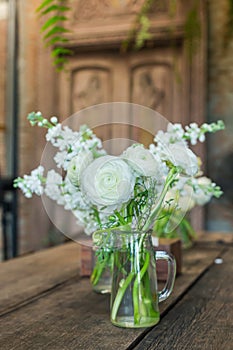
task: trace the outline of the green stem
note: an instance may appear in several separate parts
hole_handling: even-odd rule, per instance
[[[133,291],[133,296],[134,314],[134,320],[135,324],[139,324],[140,322],[139,303],[139,286],[142,279],[148,268],[150,260],[150,256],[149,252],[146,252],[146,255],[144,264],[141,270],[139,274],[138,272],[134,282]],[[138,258],[140,259],[140,254]]]
[[[108,263],[96,263],[96,264],[91,275],[90,279],[93,286],[95,286],[98,282],[107,264]]]
[[[187,219],[183,218],[182,222],[180,223],[184,226],[188,233],[189,237],[193,238],[197,238],[195,237],[197,236],[195,231]]]
[[[143,231],[147,231],[150,227],[151,224],[158,214],[161,209],[162,204],[165,196],[170,186],[176,177],[178,173],[178,172],[177,168],[172,168],[169,173],[166,180],[165,184],[161,193],[160,196],[159,200],[154,209],[153,209],[151,214],[147,220],[143,228]]]
[[[123,225],[123,226],[128,224],[127,221],[125,221],[124,217],[117,211],[114,212],[117,217],[118,218],[121,225]]]
[[[96,251],[97,259],[95,265],[95,266],[91,275],[90,280],[93,286],[97,285],[101,276],[103,272],[109,265],[110,268],[110,264],[112,256],[112,252],[108,251],[104,251],[100,254],[104,254],[103,255],[100,261],[100,259],[98,256],[97,252]]]
[[[127,277],[123,283],[122,286],[120,286],[117,292],[117,294],[114,301],[112,308],[111,316],[112,320],[115,320],[117,315],[118,310],[123,298],[123,297],[135,274],[135,273],[133,270]]]

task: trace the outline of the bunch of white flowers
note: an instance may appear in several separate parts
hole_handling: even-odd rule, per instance
[[[46,140],[52,144],[58,150],[54,158],[57,167],[63,171],[63,176],[53,169],[44,174],[45,170],[41,165],[29,175],[15,179],[14,186],[19,187],[27,198],[31,197],[34,193],[38,195],[44,194],[64,207],[64,209],[72,211],[78,221],[84,228],[86,233],[90,234],[98,230],[103,230],[121,227],[125,229],[148,230],[153,224],[159,213],[168,201],[176,199],[175,192],[180,191],[180,198],[190,192],[190,188],[194,192],[193,201],[197,204],[203,204],[213,196],[220,197],[221,189],[206,178],[194,178],[200,172],[198,158],[188,147],[188,141],[194,144],[198,141],[204,141],[206,132],[214,132],[224,128],[223,122],[204,124],[200,127],[193,123],[183,129],[180,124],[169,124],[166,132],[160,131],[155,136],[153,144],[147,150],[142,144],[134,144],[127,148],[119,157],[108,155],[103,148],[101,140],[94,135],[91,129],[84,125],[80,127],[80,131],[73,131],[68,126],[63,127],[54,116],[48,120],[39,112],[28,114],[28,119],[32,124],[47,128]]]

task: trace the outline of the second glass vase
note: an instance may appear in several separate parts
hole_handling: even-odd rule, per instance
[[[112,251],[102,248],[94,249],[92,262],[93,264],[93,268],[91,276],[91,281],[93,290],[97,293],[102,294],[111,293],[112,277],[113,256]]]

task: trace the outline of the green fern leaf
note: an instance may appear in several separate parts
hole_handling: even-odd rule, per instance
[[[53,61],[55,65],[60,64],[58,65],[63,64],[66,62],[67,62],[67,58],[63,56],[60,56],[58,57]]]
[[[41,16],[45,15],[50,12],[56,11],[59,12],[63,12],[70,11],[70,8],[66,6],[52,5],[48,7],[48,8],[41,12]]]
[[[54,57],[62,55],[64,56],[65,55],[70,55],[72,54],[72,50],[60,47],[58,47],[53,50],[51,55],[53,56],[51,57]]]
[[[40,6],[36,9],[36,12],[40,12],[41,10],[55,1],[56,0],[44,0]]]
[[[43,36],[44,40],[54,35],[55,34],[61,33],[65,33],[70,32],[69,30],[60,26],[57,26],[53,27],[44,37]]]
[[[42,32],[46,30],[51,26],[57,23],[58,22],[67,20],[68,19],[64,16],[56,16],[52,17],[46,21],[44,25],[42,26],[41,30]]]
[[[51,46],[55,44],[61,42],[59,43],[64,43],[69,41],[67,40],[69,39],[58,36],[56,36],[54,37],[48,41],[47,40],[46,46]]]
[[[64,24],[68,19],[64,14],[71,9],[67,2],[70,0],[41,0],[41,5],[35,10],[40,16],[45,18],[45,22],[41,28],[41,32],[44,32],[43,39],[46,46],[52,48],[51,56],[54,58],[53,61],[58,71],[63,70],[64,66],[67,61],[67,56],[72,55],[73,51],[67,48],[61,47],[69,40],[62,35],[71,31],[65,28]],[[54,49],[54,44],[56,46]]]

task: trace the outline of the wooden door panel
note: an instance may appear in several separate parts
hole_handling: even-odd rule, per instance
[[[86,67],[80,67],[80,68],[72,72],[71,89],[71,108],[72,114],[85,108],[94,105],[110,101],[111,99],[111,74],[109,70],[104,68]]]
[[[183,47],[181,46],[175,51],[166,47],[149,50],[131,55],[130,64],[130,96],[131,102],[140,104],[155,110],[161,114],[171,122],[187,120],[187,115],[189,108],[188,104],[189,104],[188,98],[186,98],[189,88],[189,74],[187,68],[187,62],[184,56]]]
[[[170,114],[171,105],[172,99],[172,91],[173,87],[172,76],[170,72],[170,67],[166,65],[150,64],[145,63],[133,69],[132,72],[131,79],[132,83],[131,84],[132,93],[131,102],[139,104],[145,106],[157,111],[163,115],[167,115]]]

